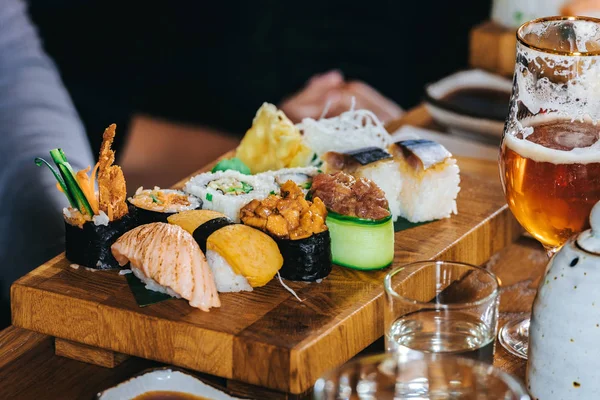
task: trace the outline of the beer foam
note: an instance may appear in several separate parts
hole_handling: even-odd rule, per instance
[[[582,120],[588,117],[595,122],[600,121],[600,57],[578,57],[550,55],[535,50],[527,49],[520,45],[519,56],[528,63],[533,63],[538,69],[549,68],[555,68],[554,76],[558,78],[565,78],[553,81],[547,77],[540,77],[535,73],[529,71],[525,72],[517,70],[515,74],[515,84],[518,89],[518,99],[531,113],[536,114],[542,110],[549,110],[563,117]],[[569,74],[573,74],[574,68],[579,72],[569,79]]]
[[[514,94],[510,110],[511,118],[516,118],[519,109],[519,103],[527,108],[531,114],[535,115],[541,112],[548,112],[560,117],[581,120],[588,118],[595,122],[600,121],[600,55],[592,54],[600,48],[600,24],[592,21],[576,20],[572,21],[550,21],[526,24],[518,34],[526,42],[535,46],[560,34],[560,44],[573,54],[555,54],[531,48],[519,42],[517,46],[517,60],[514,78]]]
[[[569,51],[584,53],[598,50],[597,47],[591,44],[600,42],[600,30],[597,23],[592,21],[576,20],[568,22],[563,20],[558,20],[554,21],[548,21],[541,23],[533,23],[525,25],[519,34],[521,37],[537,37],[538,39],[554,35],[556,31],[560,32],[564,32],[565,28],[572,29],[572,35],[566,35],[564,40],[569,42],[570,47]],[[533,41],[529,38],[525,41],[529,43]]]
[[[542,145],[525,139],[533,130],[531,126],[556,120],[555,116],[544,115],[521,121],[526,125],[521,132],[511,131],[507,131],[504,137],[504,145],[522,156],[522,157],[531,159],[537,162],[547,162],[555,164],[577,164],[600,163],[600,140],[598,140],[592,145],[587,147],[575,148],[571,150],[561,150],[549,148]],[[523,139],[517,137],[517,133],[523,133]],[[595,124],[600,131],[600,124]],[[576,143],[567,143],[571,145],[576,145]],[[588,118],[588,122],[592,123]]]

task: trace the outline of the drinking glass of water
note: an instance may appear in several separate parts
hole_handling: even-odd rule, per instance
[[[469,359],[457,357],[445,357],[434,354],[421,353],[414,357],[405,357],[398,353],[392,354],[388,353],[358,358],[325,375],[317,381],[314,387],[314,400],[531,400],[522,383],[515,377],[487,364]]]
[[[440,261],[424,261],[408,264],[397,268],[388,273],[384,282],[386,297],[384,317],[386,351],[406,354],[412,350],[425,353],[446,354],[457,355],[482,361],[492,364],[498,317],[499,282],[496,276],[483,268],[463,263]]]

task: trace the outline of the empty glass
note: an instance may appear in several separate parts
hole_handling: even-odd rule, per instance
[[[423,261],[405,265],[389,272],[384,281],[386,296],[384,319],[386,349],[390,352],[414,350],[429,353],[460,355],[491,363],[493,359],[494,347],[497,326],[499,285],[496,276],[483,268],[463,263],[439,261]]]
[[[314,400],[321,400],[437,400],[531,400],[522,383],[514,377],[487,364],[459,357],[445,357],[434,354],[412,353],[412,357],[406,357],[396,353],[364,357],[348,363],[320,378],[314,386]]]

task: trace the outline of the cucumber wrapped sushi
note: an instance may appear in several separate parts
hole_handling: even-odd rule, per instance
[[[392,263],[394,256],[394,231],[392,217],[384,192],[373,182],[365,178],[357,179],[343,172],[338,172],[332,175],[328,174],[322,174],[315,176],[311,189],[312,196],[322,199],[328,210],[326,222],[330,232],[332,257],[333,263],[342,266],[362,270],[372,270],[385,268]]]
[[[376,147],[368,147],[342,153],[330,151],[324,154],[322,158],[324,162],[322,167],[323,171],[330,174],[341,171],[353,176],[355,179],[365,178],[373,182],[384,191],[392,216],[394,222],[400,216],[401,205],[399,199],[399,195],[402,188],[403,177],[398,165],[390,153],[383,149]]]
[[[325,223],[327,212],[324,204],[318,197],[314,197],[311,201],[307,201],[301,188],[292,181],[288,181],[281,186],[281,195],[271,195],[263,200],[254,200],[242,208],[240,212],[240,217],[243,223],[266,232],[275,239],[284,260],[280,273],[283,278],[296,281],[314,281],[325,278],[331,271],[331,242],[329,232]]]
[[[283,260],[277,245],[271,237],[256,229],[240,224],[236,224],[222,213],[210,210],[189,210],[168,217],[169,223],[178,225],[191,234],[205,254],[215,280],[216,287],[219,292],[229,292],[252,291],[254,287],[264,286],[275,276],[282,266]]]
[[[203,203],[201,208],[220,212],[224,214],[235,222],[239,222],[239,212],[242,207],[251,201],[257,199],[264,199],[271,193],[275,193],[279,190],[272,176],[264,175],[245,175],[237,171],[229,170],[225,171],[209,172],[197,175],[189,180],[184,187],[184,192],[191,194],[201,199]]]
[[[144,189],[140,187],[133,196],[128,199],[129,204],[134,208],[138,226],[155,222],[167,222],[167,218],[172,214],[188,210],[200,209],[202,205],[202,201],[196,197],[177,190],[155,188],[153,189]]]

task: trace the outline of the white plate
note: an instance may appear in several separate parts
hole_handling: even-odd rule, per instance
[[[213,400],[240,400],[229,395],[211,386],[188,374],[181,371],[166,368],[164,369],[156,369],[143,373],[104,391],[97,395],[97,400],[129,400],[148,392],[157,391],[171,391],[189,394]]]
[[[482,70],[474,69],[472,70],[462,71],[449,76],[435,83],[426,86],[425,105],[428,111],[432,116],[435,121],[441,125],[448,127],[450,131],[463,132],[475,132],[487,135],[501,137],[504,127],[504,120],[498,120],[491,118],[473,114],[461,113],[451,108],[445,106],[442,98],[446,95],[458,89],[472,87],[493,89],[503,91],[510,95],[512,88],[512,82],[509,80],[500,76],[492,74]]]

